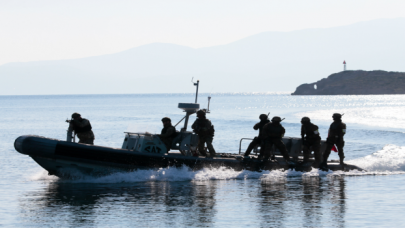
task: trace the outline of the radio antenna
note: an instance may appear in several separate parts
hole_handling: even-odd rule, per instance
[[[197,80],[197,83],[194,83],[193,81],[193,77],[191,81],[194,85],[195,87],[196,85],[196,94],[195,103],[197,103],[198,93],[199,84],[199,80]]]

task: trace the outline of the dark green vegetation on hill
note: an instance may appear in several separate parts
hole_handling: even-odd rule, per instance
[[[329,77],[310,84],[303,84],[297,87],[296,91],[291,95],[357,95],[380,94],[405,94],[405,73],[401,72],[390,72],[378,70],[372,71],[366,71],[359,70],[355,71],[344,71],[330,75]]]

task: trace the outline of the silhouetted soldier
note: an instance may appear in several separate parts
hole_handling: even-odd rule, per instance
[[[249,156],[249,155],[254,148],[258,145],[259,145],[263,146],[261,148],[263,151],[264,147],[264,136],[263,129],[264,125],[270,122],[268,119],[268,117],[266,114],[262,114],[259,116],[260,122],[256,123],[253,127],[254,130],[259,130],[259,132],[258,137],[255,137],[251,143],[249,145],[245,153],[244,152],[244,156]]]
[[[282,136],[283,137],[285,133],[285,128],[279,123],[282,121],[280,117],[276,116],[274,116],[271,121],[271,122],[266,124],[263,129],[263,130],[265,134],[265,142],[266,140],[265,146],[264,161],[267,161],[270,157],[270,152],[273,145],[280,151],[282,155],[286,162],[290,165],[294,164],[290,159],[288,152],[285,145],[282,140]]]
[[[79,143],[88,144],[89,144],[93,145],[95,137],[93,131],[92,132],[92,127],[89,120],[81,117],[82,116],[78,113],[73,113],[72,116],[72,120],[68,121],[70,123],[68,131],[70,131],[74,130],[79,139]]]
[[[344,136],[346,132],[346,124],[342,122],[341,117],[343,116],[342,115],[338,113],[334,113],[332,117],[334,121],[330,126],[327,141],[326,139],[327,145],[327,146],[323,154],[323,161],[320,167],[320,168],[328,170],[327,169],[327,160],[331,152],[333,145],[336,145],[338,152],[338,153],[340,160],[340,164],[343,165],[344,163],[344,158],[345,158],[343,149],[344,145]]]
[[[198,134],[199,137],[198,146],[199,153],[205,156],[207,156],[207,155],[204,149],[204,144],[207,144],[207,147],[211,157],[214,157],[216,153],[212,145],[212,143],[214,135],[214,127],[211,122],[210,120],[206,119],[206,115],[205,111],[201,110],[200,109],[197,113],[197,117],[198,117],[195,121],[192,126],[192,128],[196,134]]]
[[[169,152],[174,138],[175,138],[177,134],[174,126],[172,126],[171,121],[171,119],[167,117],[163,117],[162,120],[163,128],[159,137],[161,140],[165,145],[167,149],[167,152]]]
[[[301,121],[302,125],[301,130],[301,134],[303,149],[304,158],[303,162],[307,162],[309,161],[309,157],[311,153],[311,147],[314,152],[315,161],[316,162],[312,165],[318,167],[321,161],[321,157],[320,146],[321,138],[319,134],[318,127],[319,126],[312,124],[309,117],[303,117]]]

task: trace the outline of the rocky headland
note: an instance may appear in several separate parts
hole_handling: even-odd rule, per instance
[[[353,71],[348,70],[333,74],[326,78],[310,84],[303,84],[297,87],[296,91],[291,95],[365,95],[388,94],[405,94],[405,73],[401,72],[390,72],[378,70],[372,71],[363,71],[361,70]]]

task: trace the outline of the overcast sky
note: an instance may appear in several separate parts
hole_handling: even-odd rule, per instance
[[[146,1],[114,0],[72,0],[66,1],[44,0],[0,0],[0,65],[9,62],[23,62],[28,61],[66,59],[100,55],[118,52],[149,43],[160,42],[178,44],[196,48],[225,44],[235,41],[248,36],[268,31],[290,31],[311,28],[325,28],[351,24],[357,22],[383,18],[392,18],[405,17],[405,0],[343,0],[337,1],[315,0],[256,0],[250,1],[226,0],[150,0]]]

